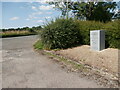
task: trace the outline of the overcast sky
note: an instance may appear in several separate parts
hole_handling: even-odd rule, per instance
[[[26,27],[26,26],[31,27],[41,25],[43,25],[45,22],[60,16],[61,13],[58,11],[53,9],[54,6],[53,5],[49,5],[43,2],[46,1],[46,0],[43,1],[43,0],[42,1],[42,3],[40,2],[18,2],[23,0],[12,0],[15,2],[5,2],[5,0],[4,1],[4,3],[2,0],[2,4],[0,1],[0,12],[2,7],[2,16],[0,14],[0,17],[2,17],[2,24],[2,28],[11,28]],[[0,29],[1,27],[1,22],[0,24]]]

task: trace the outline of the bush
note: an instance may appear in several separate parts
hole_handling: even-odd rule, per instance
[[[89,45],[90,43],[90,30],[104,30],[107,32],[105,33],[106,39],[105,37],[106,48],[119,48],[120,50],[120,27],[117,25],[120,25],[120,20],[112,21],[113,22],[104,23],[92,21],[84,21],[69,19],[56,19],[55,21],[51,21],[51,22],[44,26],[43,30],[41,32],[41,39],[43,44],[45,48],[49,49],[66,48],[67,48],[79,45]]]
[[[120,50],[120,27],[117,25],[120,25],[120,20],[115,20],[117,21],[110,22],[105,24],[104,27],[106,31],[106,47],[115,48],[119,48]]]
[[[54,21],[49,22],[51,23],[47,23],[47,25],[45,25],[42,32],[41,33],[41,40],[44,45],[45,48],[48,49],[64,48],[68,48],[71,47],[76,46],[82,42],[82,40],[79,28],[78,26],[73,19],[57,19]]]
[[[108,48],[120,48],[120,27],[117,25],[120,25],[120,20],[112,21],[113,22],[104,23],[92,21],[81,21],[77,20],[76,22],[77,22],[79,26],[79,30],[81,31],[82,39],[83,42],[81,43],[84,45],[89,45],[90,43],[90,30],[105,30],[105,42],[106,46],[105,44],[106,48],[110,47]]]
[[[100,30],[102,28],[103,24],[103,23],[92,21],[81,21],[77,20],[76,23],[78,24],[80,32],[81,32],[82,38],[82,42],[83,40],[82,44],[85,45],[89,45],[90,43],[90,30]]]

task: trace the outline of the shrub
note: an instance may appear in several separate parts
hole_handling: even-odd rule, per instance
[[[49,22],[51,23],[47,23],[47,25],[45,25],[42,32],[41,33],[41,37],[42,43],[43,43],[45,48],[48,49],[64,48],[67,48],[75,46],[79,44],[81,43],[79,42],[82,42],[80,31],[78,26],[73,19],[57,19],[54,21]]]
[[[83,46],[84,45],[89,45],[90,43],[90,30],[100,30],[102,28],[103,24],[104,23],[92,21],[81,21],[77,20],[76,23],[78,23],[79,29],[81,33],[83,43],[82,41]]]
[[[120,25],[120,20],[115,20],[117,21],[110,22],[105,24],[104,27],[106,31],[106,47],[115,48],[119,48],[120,50],[120,27],[117,25]]]
[[[50,49],[63,48],[67,48],[79,45],[89,45],[90,43],[90,30],[104,30],[107,32],[105,33],[106,39],[105,37],[106,48],[119,48],[120,50],[120,27],[117,25],[120,25],[120,20],[112,21],[113,22],[104,23],[92,21],[84,21],[69,19],[56,19],[55,21],[51,21],[51,22],[44,26],[43,30],[41,32],[41,38],[43,45],[44,43],[45,48]]]
[[[105,30],[105,44],[107,45],[105,45],[107,49],[108,47],[111,48],[120,48],[120,27],[117,25],[120,25],[120,20],[112,21],[113,22],[104,23],[93,21],[81,21],[77,20],[76,22],[78,23],[80,32],[81,32],[82,40],[83,41],[82,44],[85,45],[89,45],[90,43],[90,30]]]

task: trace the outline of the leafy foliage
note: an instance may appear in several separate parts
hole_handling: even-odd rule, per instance
[[[65,1],[66,0],[60,1],[62,0],[55,0],[57,1],[52,1],[48,3],[51,5],[55,5],[55,7],[54,8],[60,11],[61,11],[62,18],[63,17],[67,16],[66,17],[68,18],[68,13],[70,10],[71,9],[67,7],[71,6],[72,3],[71,2],[67,2],[67,0]]]
[[[73,19],[57,19],[54,21],[52,21],[45,26],[44,27],[42,32],[41,33],[41,37],[42,43],[43,43],[45,48],[48,49],[64,48],[67,48],[75,46],[79,44],[80,44],[81,40],[82,42],[80,32],[78,26]]]
[[[114,14],[114,13],[110,11],[113,11],[115,9],[116,5],[116,3],[114,2],[86,2],[88,3],[83,2],[79,3],[81,2],[78,2],[74,3],[71,7],[70,6],[71,10],[73,10],[73,14],[74,12],[77,17],[78,18],[82,16],[86,17],[87,20],[92,20],[99,21],[103,22],[110,21],[112,17]]]
[[[102,29],[103,25],[104,24],[100,22],[90,21],[84,21],[76,20],[77,25],[78,24],[80,32],[81,32],[82,40],[83,41],[82,44],[85,45],[89,45],[90,43],[90,30],[98,30]]]
[[[117,20],[113,22],[110,22],[104,25],[105,31],[106,29],[106,47],[117,48],[119,48],[120,50],[120,25],[119,27],[120,23],[120,20]]]
[[[69,19],[56,19],[55,21],[51,21],[51,22],[44,26],[43,31],[41,33],[41,39],[43,44],[46,49],[50,49],[65,48],[69,48],[74,46],[83,45],[89,45],[90,43],[90,30],[105,30],[106,34],[105,32],[106,38],[106,48],[110,47],[111,48],[120,48],[120,27],[117,25],[120,25],[120,21],[118,20],[111,22],[105,23],[93,21],[84,21]]]
[[[55,5],[55,7],[56,9],[61,11],[63,16],[67,16],[68,18],[68,12],[72,11],[73,14],[75,18],[79,19],[83,19],[86,18],[86,20],[92,20],[104,22],[111,21],[111,19],[114,14],[114,12],[113,12],[117,5],[116,2],[110,2],[106,0],[103,1],[105,2],[96,2],[98,1],[94,2],[77,2],[79,1],[75,2],[64,2],[66,1],[62,2],[61,0],[57,0],[57,2],[49,2],[49,4],[53,5],[51,4]]]

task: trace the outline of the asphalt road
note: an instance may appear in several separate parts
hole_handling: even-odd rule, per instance
[[[46,56],[41,54],[41,55],[34,51],[32,46],[37,39],[39,37],[35,36],[23,36],[23,37],[5,38],[3,40],[2,47],[3,45],[2,51],[3,61],[1,61],[2,65],[2,87],[5,88],[99,88],[102,86],[97,85],[95,81],[90,80],[84,77],[85,78],[80,78],[78,74],[77,73],[69,72],[69,74],[66,70],[62,69],[60,65],[56,62],[55,62]]]

